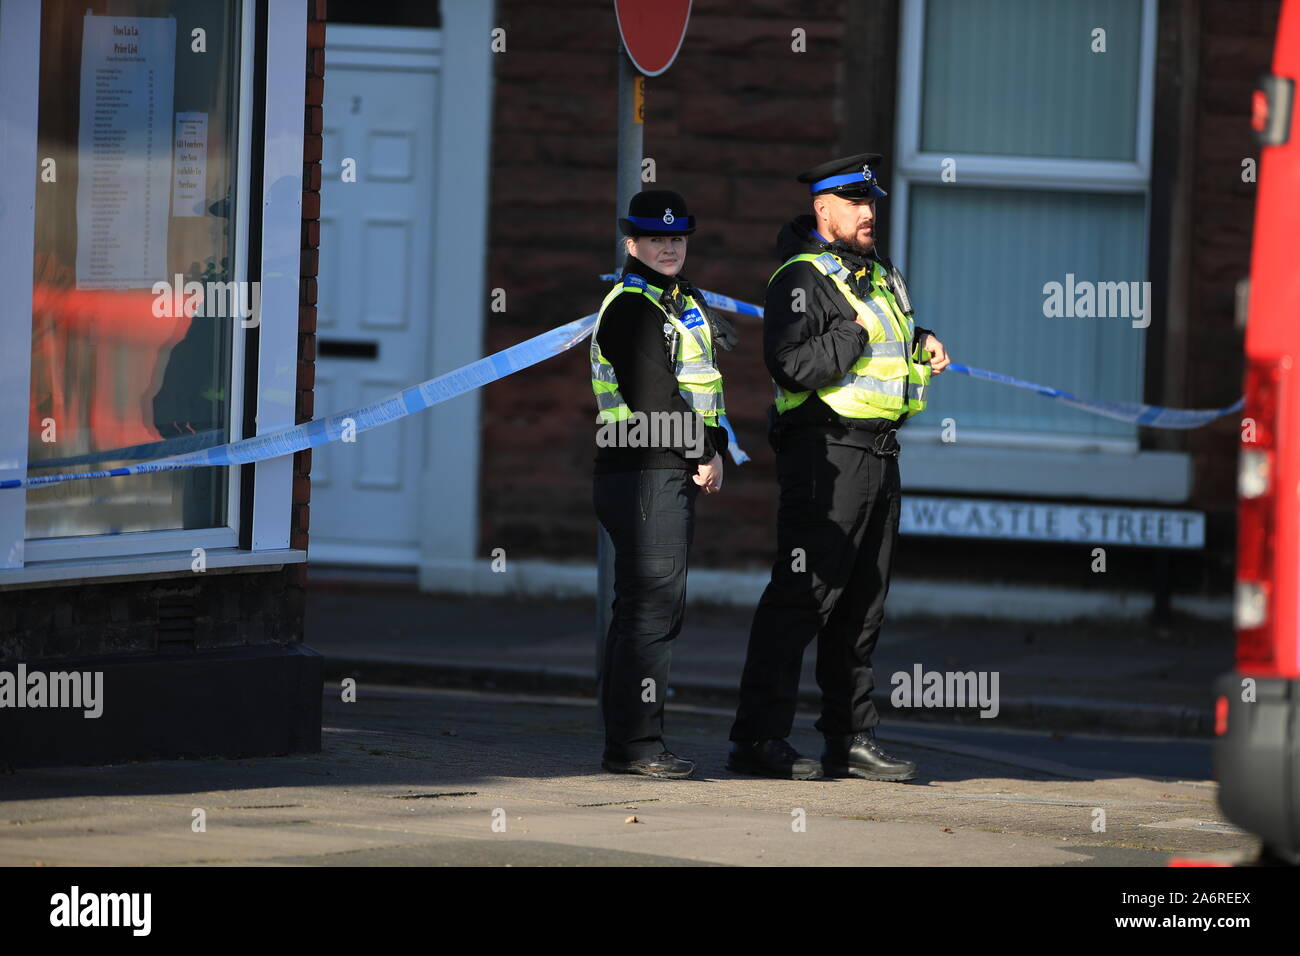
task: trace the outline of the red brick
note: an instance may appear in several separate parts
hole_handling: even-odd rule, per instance
[[[302,216],[304,219],[317,220],[320,218],[320,197],[318,193],[304,193],[302,204]]]

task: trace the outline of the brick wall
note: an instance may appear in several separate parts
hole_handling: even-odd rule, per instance
[[[320,201],[327,0],[305,0],[308,5],[305,96],[302,230],[296,410],[296,424],[312,421],[314,413],[314,399],[320,223]],[[309,542],[311,448],[294,454],[290,547],[305,550]],[[290,598],[300,609],[305,596],[307,564],[296,566],[291,578]]]
[[[758,301],[775,263],[770,250],[778,225],[808,205],[792,175],[824,158],[866,148],[888,150],[892,139],[894,62],[897,13],[888,2],[861,8],[845,0],[757,0],[740,11],[722,0],[696,0],[680,57],[667,74],[646,80],[645,154],[657,161],[657,186],[683,191],[699,221],[684,270],[699,285]],[[565,0],[543,8],[522,0],[498,0],[498,25],[507,29],[507,53],[497,54],[488,285],[507,290],[508,311],[488,316],[487,349],[494,350],[596,309],[607,285],[593,278],[613,265],[616,156],[616,24],[608,0]],[[1255,186],[1241,181],[1241,159],[1258,155],[1248,129],[1249,92],[1270,61],[1279,0],[1210,0],[1190,3],[1195,108],[1190,130],[1194,175],[1184,387],[1171,400],[1192,408],[1228,405],[1240,391],[1242,335],[1233,328],[1233,288],[1248,271]],[[513,556],[584,560],[595,553],[590,483],[593,408],[585,348],[576,350],[484,390],[480,554],[502,546]],[[770,560],[775,518],[775,478],[762,415],[771,399],[757,324],[741,320],[742,344],[722,357],[731,419],[754,462],[728,471],[725,493],[701,502],[693,560],[701,566],[762,567]],[[1174,558],[1180,586],[1221,586],[1232,571],[1237,426],[1230,418],[1190,434],[1161,440],[1159,447],[1187,447],[1195,470],[1193,506],[1209,512],[1210,554]],[[994,567],[1015,578],[1059,576],[1052,552],[978,542],[938,550],[904,541],[899,569]],[[1110,578],[1136,581],[1150,572],[1146,555],[1111,555],[1126,570]],[[791,29],[807,30],[808,53],[791,52]],[[863,36],[865,46],[851,46],[845,39]],[[1172,97],[1160,109],[1177,109]]]
[[[740,10],[722,0],[696,0],[682,53],[667,74],[646,80],[645,155],[656,160],[656,186],[683,192],[700,224],[689,249],[685,272],[698,285],[758,301],[776,264],[772,248],[778,226],[808,205],[793,178],[800,170],[838,153],[845,0],[756,0]],[[497,54],[488,285],[507,290],[507,312],[488,315],[487,348],[495,351],[545,329],[596,310],[608,286],[595,278],[613,267],[615,236],[617,25],[609,0],[569,0],[543,7],[520,0],[499,0],[498,24],[507,30],[507,52]],[[586,348],[579,348],[484,390],[480,554],[503,546],[511,556],[577,559],[595,555],[595,520],[590,502],[594,409]],[[774,531],[775,477],[762,419],[772,388],[762,364],[760,324],[745,322],[740,347],[722,356],[730,418],[753,462],[740,469],[729,466],[724,494],[701,503],[694,560],[716,566],[764,565],[769,561]],[[791,52],[791,30],[807,30],[807,53]]]
[[[1234,326],[1234,293],[1236,281],[1248,275],[1256,184],[1242,181],[1242,160],[1260,157],[1249,126],[1251,94],[1259,75],[1270,71],[1280,3],[1276,0],[1208,0],[1194,6],[1200,15],[1200,27],[1195,171],[1193,189],[1189,327],[1187,360],[1188,404],[1193,407],[1221,407],[1241,394],[1243,335]],[[1235,485],[1240,419],[1228,417],[1212,426],[1192,432],[1188,440],[1195,467],[1194,505],[1209,510],[1211,539],[1219,571],[1232,569],[1235,528]]]

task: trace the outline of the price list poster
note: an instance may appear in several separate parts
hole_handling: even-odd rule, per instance
[[[76,276],[78,289],[144,289],[165,278],[169,205],[172,181],[172,113],[174,96],[176,19],[98,16],[86,14],[81,58],[77,213],[78,237]]]

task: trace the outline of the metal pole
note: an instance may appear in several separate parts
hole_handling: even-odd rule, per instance
[[[644,77],[637,71],[620,42],[618,49],[618,141],[616,218],[624,216],[631,197],[640,191],[643,153],[643,130],[642,113]],[[604,528],[598,522],[597,568],[596,669],[598,683],[597,702],[598,723],[603,728],[603,712],[600,704],[599,683],[603,668],[605,644],[609,628],[611,606],[613,599],[614,554],[612,542]],[[615,273],[621,273],[625,255],[621,234],[615,228]]]

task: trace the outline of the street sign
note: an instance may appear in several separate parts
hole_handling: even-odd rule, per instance
[[[637,69],[646,76],[657,76],[666,71],[674,62],[685,36],[692,0],[615,0],[616,17],[624,48]]]

